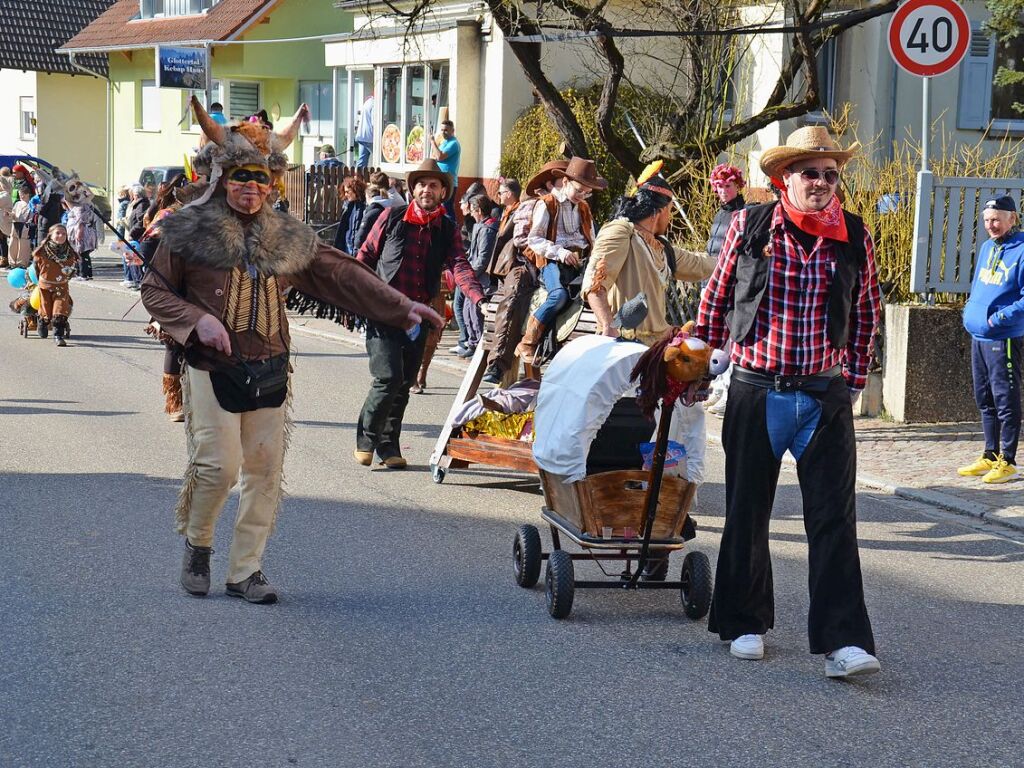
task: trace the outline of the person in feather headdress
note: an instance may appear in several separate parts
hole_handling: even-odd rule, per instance
[[[401,328],[443,322],[436,312],[389,287],[371,270],[319,240],[313,230],[290,215],[273,209],[275,191],[289,162],[285,153],[309,112],[304,104],[285,128],[275,132],[260,121],[221,126],[194,97],[191,104],[206,141],[197,157],[196,170],[210,179],[201,196],[161,222],[161,239],[142,286],[142,302],[163,331],[185,348],[182,385],[189,463],[176,510],[177,530],[187,537],[179,583],[192,595],[206,595],[210,588],[210,559],[216,521],[233,486],[239,481],[241,498],[228,560],[227,594],[255,603],[275,603],[279,596],[262,571],[263,554],[280,505],[290,389],[289,334],[284,295],[286,290],[300,291],[310,300],[356,312],[378,322]]]

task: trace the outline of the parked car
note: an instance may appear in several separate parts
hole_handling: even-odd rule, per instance
[[[44,159],[22,153],[0,154],[0,167],[12,168],[17,162],[26,162],[31,166],[40,167],[47,171],[52,173],[54,165]],[[86,186],[91,190],[94,196],[94,203],[104,217],[109,220],[111,213],[111,207],[107,191],[104,187],[85,181]]]
[[[168,182],[175,178],[177,175],[185,173],[185,169],[180,166],[155,166],[144,168],[141,172],[139,178],[139,183],[145,187],[151,187],[154,191],[160,183]]]

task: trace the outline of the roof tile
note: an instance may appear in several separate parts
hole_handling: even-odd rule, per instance
[[[3,42],[0,46],[0,68],[56,73],[81,74],[71,64],[68,57],[56,51],[110,7],[116,0],[0,0],[0,29],[3,33]],[[105,74],[107,70],[107,56],[82,56],[78,60],[82,65]]]
[[[267,0],[221,0],[204,14],[199,15],[151,19],[139,19],[139,0],[116,0],[112,6],[64,45],[65,50],[105,48],[122,48],[132,46],[144,48],[163,43],[228,39],[269,4]]]

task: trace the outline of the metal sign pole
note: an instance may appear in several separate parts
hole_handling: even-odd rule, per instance
[[[922,135],[921,146],[922,150],[921,163],[921,172],[928,172],[929,168],[930,134],[931,77],[922,77]]]

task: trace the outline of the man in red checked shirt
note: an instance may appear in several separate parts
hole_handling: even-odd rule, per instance
[[[451,196],[451,177],[439,168],[435,160],[429,159],[409,174],[406,181],[414,199],[408,206],[398,206],[383,210],[357,254],[357,259],[376,271],[384,281],[412,300],[429,304],[440,291],[442,272],[450,268],[463,294],[475,305],[484,298],[481,287],[467,258],[458,228],[452,220],[444,216],[443,201]],[[402,423],[410,392],[420,367],[427,334],[369,322],[366,331],[366,345],[373,382],[359,417],[354,457],[359,464],[370,466],[375,450],[383,466],[393,469],[403,469],[407,463],[401,452],[400,438]]]
[[[854,153],[839,148],[824,128],[807,127],[795,131],[783,146],[765,151],[760,166],[782,192],[780,202],[740,210],[733,219],[717,266],[703,295],[694,335],[721,349],[731,337],[734,369],[722,433],[726,459],[726,515],[708,629],[730,643],[731,655],[744,659],[763,659],[765,633],[774,626],[773,582],[768,542],[770,516],[782,457],[787,450],[796,458],[809,551],[810,608],[808,624],[811,653],[826,655],[826,676],[844,677],[874,673],[880,669],[864,598],[857,541],[855,500],[856,458],[852,404],[866,383],[872,336],[881,308],[872,239],[860,218],[842,209],[836,194],[841,168]]]

